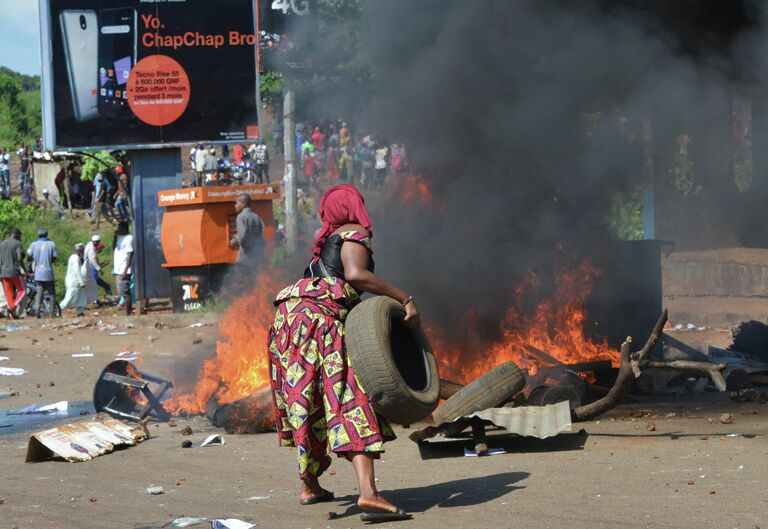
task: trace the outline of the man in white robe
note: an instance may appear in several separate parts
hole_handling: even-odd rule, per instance
[[[84,245],[78,242],[75,246],[75,253],[70,256],[65,279],[66,294],[64,299],[61,304],[61,308],[74,308],[77,312],[77,316],[83,316],[85,306],[87,302],[85,292],[85,279],[84,274],[85,270],[84,253]]]

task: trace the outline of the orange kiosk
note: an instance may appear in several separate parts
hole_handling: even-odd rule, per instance
[[[235,262],[238,250],[229,248],[229,241],[236,235],[236,213],[234,204],[239,194],[246,193],[252,198],[251,209],[264,220],[266,251],[268,256],[273,245],[276,228],[273,212],[273,201],[282,199],[282,184],[255,184],[249,185],[218,187],[197,187],[160,191],[157,196],[159,206],[165,208],[161,228],[162,251],[166,262],[163,266],[170,270],[172,281],[172,300],[174,312],[187,312],[201,307],[207,296],[218,289],[230,265]]]

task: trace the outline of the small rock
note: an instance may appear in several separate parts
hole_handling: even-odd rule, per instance
[[[694,485],[694,480],[688,480],[687,483],[687,485]]]
[[[151,486],[146,489],[146,492],[152,495],[157,495],[164,494],[165,491],[164,491],[163,487],[159,486]]]
[[[707,435],[706,435],[699,437],[700,440],[704,440],[705,441],[709,439],[709,436]]]
[[[192,441],[188,440],[184,440],[183,442],[182,440],[181,447],[184,448],[191,448],[192,446]]]
[[[54,337],[49,337],[49,341],[54,341]]]
[[[50,381],[48,384],[49,387],[53,387],[55,386],[55,382],[54,381]]]
[[[329,475],[336,475],[336,471],[334,470],[330,470],[329,473]]]
[[[190,426],[186,426],[181,430],[181,434],[185,436],[192,435],[193,433],[193,431],[191,427]]]
[[[196,345],[196,344],[200,344],[203,343],[203,339],[201,338],[195,338],[192,343]]]
[[[173,420],[169,420],[167,424],[168,424],[169,427],[176,427],[177,425],[177,423]]]
[[[85,416],[89,414],[87,410],[80,410],[79,415],[81,416]]]
[[[97,498],[93,497],[92,497],[88,500],[92,503],[94,503],[98,501]]]
[[[712,417],[708,417],[707,419],[710,424],[714,424],[716,422],[714,418]]]
[[[338,513],[334,512],[328,512],[327,517],[328,520],[333,520],[338,518],[339,517]]]
[[[730,413],[725,413],[721,415],[719,419],[722,424],[731,424],[734,422],[734,418],[732,414]]]
[[[714,490],[712,490],[708,493],[711,495],[715,495],[716,493],[716,491]]]
[[[652,432],[656,430],[656,426],[654,422],[648,422],[646,425],[646,430],[650,432]]]

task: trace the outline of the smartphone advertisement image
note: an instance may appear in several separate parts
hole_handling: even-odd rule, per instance
[[[202,141],[211,143],[247,140],[258,136],[256,3],[252,0],[175,0],[40,0],[43,41],[43,60],[44,134],[49,148],[70,149],[163,146]]]

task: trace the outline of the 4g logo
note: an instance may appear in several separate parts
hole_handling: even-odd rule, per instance
[[[310,5],[309,7],[310,0],[272,0],[271,9],[276,11],[281,10],[285,16],[291,13],[300,16],[308,15],[310,12]]]

